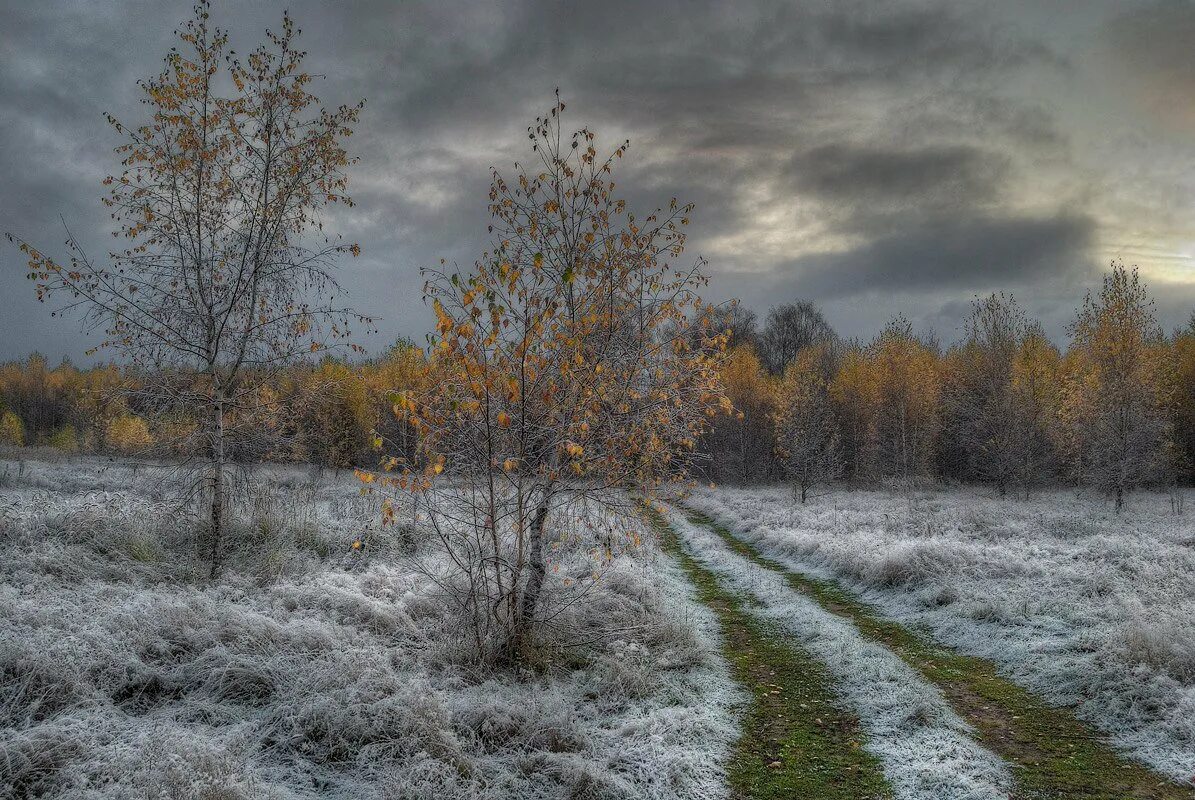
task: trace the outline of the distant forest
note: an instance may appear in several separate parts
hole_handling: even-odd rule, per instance
[[[701,311],[730,336],[721,376],[732,408],[712,418],[697,445],[696,472],[708,481],[741,483],[788,480],[806,495],[820,485],[844,479],[859,485],[884,485],[904,479],[988,482],[1003,492],[1027,492],[1037,486],[1066,481],[1122,493],[1134,487],[1191,483],[1195,477],[1195,320],[1167,336],[1158,325],[1146,290],[1134,271],[1114,264],[1100,291],[1086,298],[1070,328],[1070,346],[1060,351],[1007,295],[975,299],[961,340],[946,347],[897,316],[870,342],[840,339],[813,303],[803,302],[773,308],[763,320],[734,304]],[[437,363],[412,342],[402,342],[376,358],[347,359],[333,356],[270,373],[252,446],[233,453],[240,460],[301,461],[339,468],[375,468],[379,462],[376,444],[385,438],[388,453],[418,459],[419,431],[390,410],[396,397],[436,386]],[[185,386],[163,394],[160,384],[184,379],[109,365],[80,369],[65,361],[54,367],[37,355],[0,366],[0,441],[11,446],[43,446],[64,451],[171,457],[173,445],[199,426],[184,403],[162,406],[162,396],[185,397]]]

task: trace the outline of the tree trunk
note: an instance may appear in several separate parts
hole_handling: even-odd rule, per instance
[[[547,571],[545,530],[552,493],[550,488],[545,490],[535,510],[532,521],[528,543],[528,562],[529,576],[520,600],[518,611],[513,622],[511,633],[507,648],[507,656],[513,661],[519,658],[528,644],[535,616]]]
[[[223,399],[217,399],[211,448],[212,454],[211,460],[212,474],[211,482],[212,494],[210,510],[210,568],[209,577],[214,580],[219,577],[222,567],[222,540],[225,517],[225,506],[224,502],[225,490],[224,472],[225,464],[223,415]]]
[[[748,461],[746,457],[747,447],[747,436],[746,419],[744,415],[743,419],[740,423],[740,444],[739,448],[740,462],[740,480],[744,483],[748,483]]]

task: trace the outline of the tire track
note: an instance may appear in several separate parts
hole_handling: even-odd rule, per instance
[[[834,680],[823,665],[788,639],[776,625],[754,616],[743,598],[725,590],[714,575],[687,552],[661,514],[647,510],[665,551],[677,562],[696,589],[697,599],[717,614],[724,656],[748,700],[740,709],[741,732],[725,769],[732,798],[739,800],[785,800],[796,797],[823,800],[890,800],[893,796],[878,759],[863,747],[865,739],[858,717],[846,709],[834,689]]]
[[[866,738],[863,747],[878,758],[895,797],[905,800],[985,800],[1009,797],[1013,781],[1003,762],[973,739],[972,728],[953,711],[939,689],[887,648],[863,635],[850,620],[823,608],[817,601],[790,587],[783,576],[734,551],[718,534],[675,513],[666,513],[669,525],[678,532],[685,552],[716,576],[720,585],[735,596],[754,599],[759,604],[749,612],[800,646],[827,670],[844,703],[857,715]]]
[[[683,507],[688,525],[711,532],[731,552],[784,581],[792,591],[805,596],[829,612],[851,623],[864,637],[894,653],[926,680],[938,686],[954,711],[976,730],[980,742],[1011,765],[1015,782],[1010,796],[1027,800],[1049,799],[1120,800],[1127,797],[1148,800],[1195,800],[1195,790],[1176,785],[1141,764],[1119,755],[1100,735],[1065,709],[1050,707],[1032,693],[1000,675],[994,663],[955,652],[917,635],[898,623],[882,617],[835,583],[805,576],[761,554],[722,525],[704,515]]]

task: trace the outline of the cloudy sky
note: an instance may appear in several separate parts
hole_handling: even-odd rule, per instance
[[[353,184],[357,207],[334,221],[365,250],[340,275],[357,309],[382,317],[375,347],[404,334],[421,341],[431,316],[420,300],[418,270],[443,258],[469,265],[485,246],[488,167],[506,168],[525,155],[526,129],[560,86],[572,127],[591,126],[610,147],[631,138],[619,183],[637,208],[677,198],[696,203],[688,253],[709,258],[715,298],[737,297],[757,311],[798,298],[815,299],[841,334],[868,337],[897,310],[950,341],[973,295],[1010,290],[1059,340],[1083,293],[1117,257],[1141,268],[1168,329],[1188,318],[1195,302],[1195,1],[1007,0],[1000,2],[648,2],[322,2],[291,0],[313,71],[327,75],[316,91],[331,106],[365,97],[367,106],[353,146],[361,159]],[[64,220],[92,251],[109,246],[99,181],[117,166],[102,112],[138,122],[136,79],[155,74],[189,5],[152,0],[0,0],[0,227],[57,252]],[[0,359],[36,350],[83,361],[87,340],[71,320],[54,319],[35,301],[18,252],[0,249]],[[215,0],[216,22],[231,29],[234,49],[246,52],[281,15],[282,2]]]

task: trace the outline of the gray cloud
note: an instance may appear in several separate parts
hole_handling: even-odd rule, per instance
[[[961,219],[956,217],[927,221],[918,228],[878,239],[858,248],[841,253],[804,255],[785,267],[802,290],[814,297],[833,298],[844,295],[953,289],[983,291],[1011,286],[1024,286],[1085,272],[1092,265],[1088,255],[1095,223],[1089,218],[1060,216],[1045,218],[989,218]]]
[[[1054,113],[1059,97],[1042,95],[1036,88],[1074,72],[1063,34],[1037,36],[1037,26],[1020,24],[1026,10],[968,2],[719,3],[678,0],[574,4],[527,0],[498,3],[292,0],[313,71],[327,75],[318,90],[329,104],[367,97],[366,112],[352,144],[360,156],[351,215],[339,212],[328,221],[364,247],[363,257],[346,263],[342,281],[360,310],[384,317],[375,347],[400,334],[421,338],[430,321],[420,299],[418,269],[444,259],[469,264],[485,245],[485,194],[490,164],[505,169],[524,155],[524,130],[560,86],[575,126],[590,125],[609,146],[628,136],[633,144],[618,181],[634,207],[651,207],[673,196],[698,203],[688,252],[710,256],[715,296],[738,295],[760,307],[794,296],[815,296],[844,309],[836,321],[859,332],[879,327],[887,307],[845,308],[851,297],[898,293],[927,324],[983,288],[1036,288],[1077,297],[1091,277],[1094,245],[1117,220],[1091,207],[1090,174],[1073,167],[1073,122]],[[0,227],[51,247],[63,239],[59,214],[94,251],[108,242],[98,181],[116,166],[100,111],[136,119],[135,78],[156,71],[186,6],[135,0],[87,6],[64,0],[0,0]],[[77,357],[86,346],[73,326],[49,318],[33,299],[16,254],[0,250],[0,359],[38,348]],[[282,4],[215,2],[216,21],[232,29],[234,47],[244,51],[280,16]]]
[[[935,206],[960,203],[975,204],[991,201],[1002,188],[1008,169],[1009,159],[1006,155],[989,153],[973,145],[957,145],[900,150],[844,144],[831,144],[813,148],[794,157],[784,172],[797,190],[835,202],[856,205],[875,203],[905,205],[926,203]]]
[[[1189,0],[1160,0],[1141,7],[1131,8],[1109,20],[1105,25],[1104,34],[1111,47],[1113,54],[1136,99],[1159,119],[1188,132],[1195,130],[1195,113],[1189,100],[1195,90],[1195,3]]]

